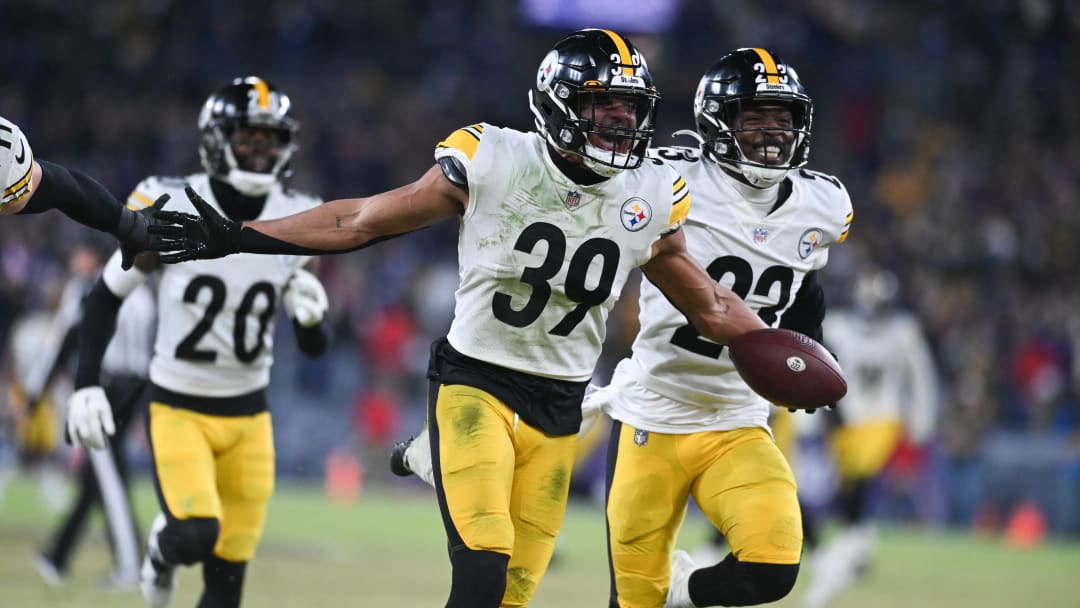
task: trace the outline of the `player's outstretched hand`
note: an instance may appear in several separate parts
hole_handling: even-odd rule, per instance
[[[121,212],[121,218],[116,233],[121,242],[120,250],[122,257],[121,265],[123,270],[127,270],[131,268],[137,255],[141,252],[147,250],[161,250],[165,247],[169,247],[175,238],[182,235],[182,231],[177,227],[161,225],[161,232],[151,231],[151,226],[162,223],[155,218],[155,214],[163,209],[165,204],[170,198],[169,194],[164,194],[156,200],[152,206],[135,211],[130,210],[125,207]]]
[[[162,252],[160,260],[166,263],[174,263],[200,259],[218,258],[237,252],[239,236],[242,224],[220,214],[189,186],[184,190],[199,216],[181,212],[158,210],[153,215],[160,222],[150,228],[152,233],[162,235],[163,239],[157,243],[155,249]]]

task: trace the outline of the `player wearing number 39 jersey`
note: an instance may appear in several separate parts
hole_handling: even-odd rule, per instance
[[[202,563],[205,587],[199,606],[239,606],[246,565],[254,555],[274,485],[274,450],[268,395],[276,313],[282,304],[291,318],[301,351],[314,357],[324,351],[329,341],[325,292],[313,274],[302,270],[308,257],[243,255],[226,260],[203,260],[185,265],[160,266],[156,252],[139,255],[134,270],[122,272],[115,254],[88,298],[80,340],[80,358],[69,422],[74,440],[96,448],[112,430],[107,403],[96,397],[100,382],[100,352],[115,324],[119,302],[156,271],[158,320],[154,352],[150,362],[149,433],[160,512],[152,527],[139,583],[150,606],[166,606],[174,591],[178,566]],[[168,194],[178,209],[191,208],[183,189],[192,188],[218,209],[233,218],[275,218],[318,206],[320,199],[282,187],[297,130],[286,95],[257,77],[237,79],[209,97],[200,117],[200,151],[206,172],[180,178],[150,177],[139,183],[128,199],[129,207],[141,208]]]
[[[609,387],[589,399],[590,407],[600,403],[615,421],[609,445],[607,512],[612,578],[612,605],[635,608],[752,605],[776,601],[785,596],[795,583],[801,558],[802,530],[794,476],[768,431],[769,403],[750,389],[735,370],[724,346],[702,336],[656,287],[644,281],[640,296],[640,331],[632,347],[632,356],[619,363]],[[820,340],[825,301],[815,273],[826,265],[829,247],[845,240],[853,214],[849,196],[837,178],[803,169],[808,154],[812,106],[794,70],[769,50],[739,49],[722,57],[702,77],[694,104],[700,148],[660,148],[653,152],[680,171],[695,194],[695,204],[684,227],[688,249],[714,280],[733,289],[768,326],[795,329]],[[672,551],[690,496],[727,539],[733,551],[722,562],[696,568],[686,553]]]
[[[372,197],[331,201],[311,211],[270,222],[231,222],[194,196],[200,217],[158,212],[185,228],[184,253],[163,255],[165,261],[220,256],[239,251],[274,253],[319,253],[352,250],[447,219],[459,219],[459,278],[455,315],[447,338],[434,343],[429,369],[432,390],[428,418],[438,499],[448,537],[452,576],[448,607],[487,608],[528,605],[547,567],[565,511],[584,391],[600,353],[607,316],[633,267],[639,267],[706,336],[719,342],[765,326],[730,289],[717,284],[687,253],[681,227],[691,200],[682,177],[661,161],[644,157],[653,135],[657,94],[644,57],[624,36],[608,30],[590,29],[573,33],[556,44],[540,64],[529,99],[538,132],[529,134],[480,123],[454,132],[435,149],[436,164],[416,182]]]

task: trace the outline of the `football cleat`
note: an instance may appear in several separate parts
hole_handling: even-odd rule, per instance
[[[696,568],[694,560],[686,551],[676,550],[672,557],[670,586],[664,608],[697,608],[690,599],[689,588],[689,578]]]
[[[410,436],[407,440],[396,442],[392,451],[390,461],[390,469],[393,474],[400,477],[407,477],[413,475],[413,471],[411,470],[406,462],[406,452],[410,444],[414,441],[414,437]]]
[[[51,559],[42,554],[35,555],[34,564],[35,568],[42,580],[48,585],[52,587],[59,587],[65,584],[66,580],[64,574]]]
[[[141,568],[139,586],[144,599],[151,608],[164,608],[171,602],[177,586],[178,571],[176,566],[166,563],[161,555],[157,539],[158,535],[168,522],[163,513],[158,513],[153,522],[149,536],[147,551]]]

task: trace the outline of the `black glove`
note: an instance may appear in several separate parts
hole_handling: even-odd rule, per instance
[[[175,249],[175,239],[183,234],[179,228],[165,225],[154,215],[162,210],[171,195],[163,194],[151,206],[135,211],[122,206],[120,218],[113,234],[121,241],[122,269],[127,270],[132,267],[136,256],[144,250],[170,250],[169,247]],[[151,229],[156,226],[160,231]]]
[[[239,235],[243,224],[221,215],[188,185],[184,191],[200,215],[196,216],[187,213],[161,210],[155,212],[154,217],[159,223],[149,228],[151,233],[164,236],[154,249],[168,253],[159,256],[163,263],[174,263],[200,259],[208,259],[219,258],[239,251]]]

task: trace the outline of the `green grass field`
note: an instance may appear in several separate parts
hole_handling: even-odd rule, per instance
[[[281,483],[270,509],[266,533],[257,558],[248,571],[244,606],[260,608],[360,606],[386,608],[443,606],[450,579],[442,529],[433,494],[418,486],[366,487],[357,504],[342,507],[328,502],[319,488]],[[883,531],[878,559],[873,570],[834,605],[838,608],[852,607],[893,608],[1080,608],[1080,544],[1049,543],[1036,550],[1013,550],[998,540],[891,529]],[[31,564],[35,549],[43,543],[56,518],[43,508],[32,483],[23,480],[12,483],[0,507],[0,606],[7,608],[119,608],[144,606],[137,592],[121,594],[99,590],[96,583],[109,567],[101,526],[96,524],[73,563],[69,581],[61,588],[49,588],[38,578]],[[608,584],[601,511],[594,505],[574,504],[569,511],[560,544],[559,556],[541,585],[533,605],[539,608],[606,607]],[[197,569],[184,569],[174,607],[194,606],[201,583]],[[707,523],[690,517],[684,528],[680,545],[691,550],[707,537]],[[146,482],[138,484],[136,509],[145,528],[157,509]],[[776,606],[796,607],[808,570],[792,594]]]

